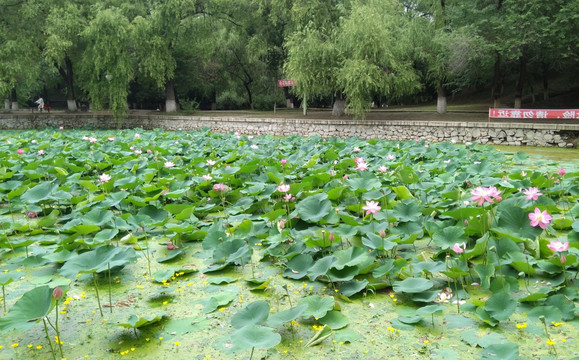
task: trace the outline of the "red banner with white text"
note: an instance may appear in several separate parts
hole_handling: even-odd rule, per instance
[[[524,119],[579,119],[579,109],[563,109],[559,110],[543,109],[499,109],[491,108],[489,111],[489,118],[501,118]]]
[[[285,80],[278,80],[278,87],[289,87],[294,86],[296,85],[296,81],[292,79],[289,79]]]

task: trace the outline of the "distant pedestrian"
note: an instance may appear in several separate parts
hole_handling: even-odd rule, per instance
[[[38,109],[41,113],[44,108],[44,101],[42,97],[39,98],[39,99],[35,101],[35,104],[38,104]]]

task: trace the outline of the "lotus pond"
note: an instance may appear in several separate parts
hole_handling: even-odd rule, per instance
[[[138,359],[168,356],[177,359],[378,359],[410,357],[448,359],[569,359],[579,357],[578,335],[579,173],[577,157],[564,161],[538,160],[523,153],[509,154],[476,144],[405,142],[337,138],[252,136],[179,131],[175,132],[132,130],[106,131],[47,129],[45,131],[0,132],[0,275],[2,315],[0,319],[0,359]]]

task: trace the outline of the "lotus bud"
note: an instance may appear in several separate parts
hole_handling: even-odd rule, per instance
[[[168,243],[167,244],[167,250],[174,250],[179,248],[174,244],[175,243],[170,242]]]
[[[383,240],[386,236],[386,233],[384,229],[383,229],[381,230],[380,231],[379,235]]]
[[[566,257],[564,256],[566,255],[561,255],[561,256],[560,260],[562,264],[565,264],[567,261]]]
[[[330,233],[328,239],[331,243],[332,242],[335,240],[334,234],[332,233]]]
[[[59,300],[63,297],[63,291],[60,286],[58,286],[53,290],[52,297],[52,298],[58,301]]]

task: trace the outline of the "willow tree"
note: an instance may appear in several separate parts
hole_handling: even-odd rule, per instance
[[[78,35],[88,26],[87,13],[80,5],[70,2],[66,2],[61,4],[50,7],[48,15],[46,17],[46,24],[44,31],[47,36],[43,50],[46,60],[54,65],[65,83],[66,89],[67,107],[69,111],[77,111],[77,105],[75,91],[75,85],[74,66],[80,62],[84,48],[84,44],[83,39]]]
[[[130,21],[123,13],[120,8],[113,7],[97,11],[95,16],[81,34],[86,42],[86,46],[81,62],[81,71],[84,79],[83,86],[96,109],[100,109],[107,103],[117,119],[124,115],[127,111],[127,99],[129,84],[134,77],[136,63],[132,54],[133,44],[132,27]]]
[[[390,98],[394,98],[414,92],[420,88],[418,77],[414,69],[410,51],[408,47],[409,31],[408,19],[404,15],[404,9],[398,1],[358,0],[352,2],[351,7],[333,5],[342,12],[335,22],[316,27],[309,22],[290,36],[287,43],[289,57],[286,63],[286,69],[289,75],[297,80],[299,93],[310,95],[324,95],[330,93],[338,94],[337,99],[344,98],[346,107],[358,118],[364,118],[366,110],[370,108],[373,96],[379,94]],[[335,114],[340,114],[339,109],[335,105]]]
[[[41,73],[43,66],[41,54],[42,42],[44,37],[41,30],[43,19],[42,4],[38,2],[26,2],[0,1],[0,95],[6,99],[6,105],[16,110],[19,105],[18,98],[28,98],[32,96],[37,96],[42,88]]]

